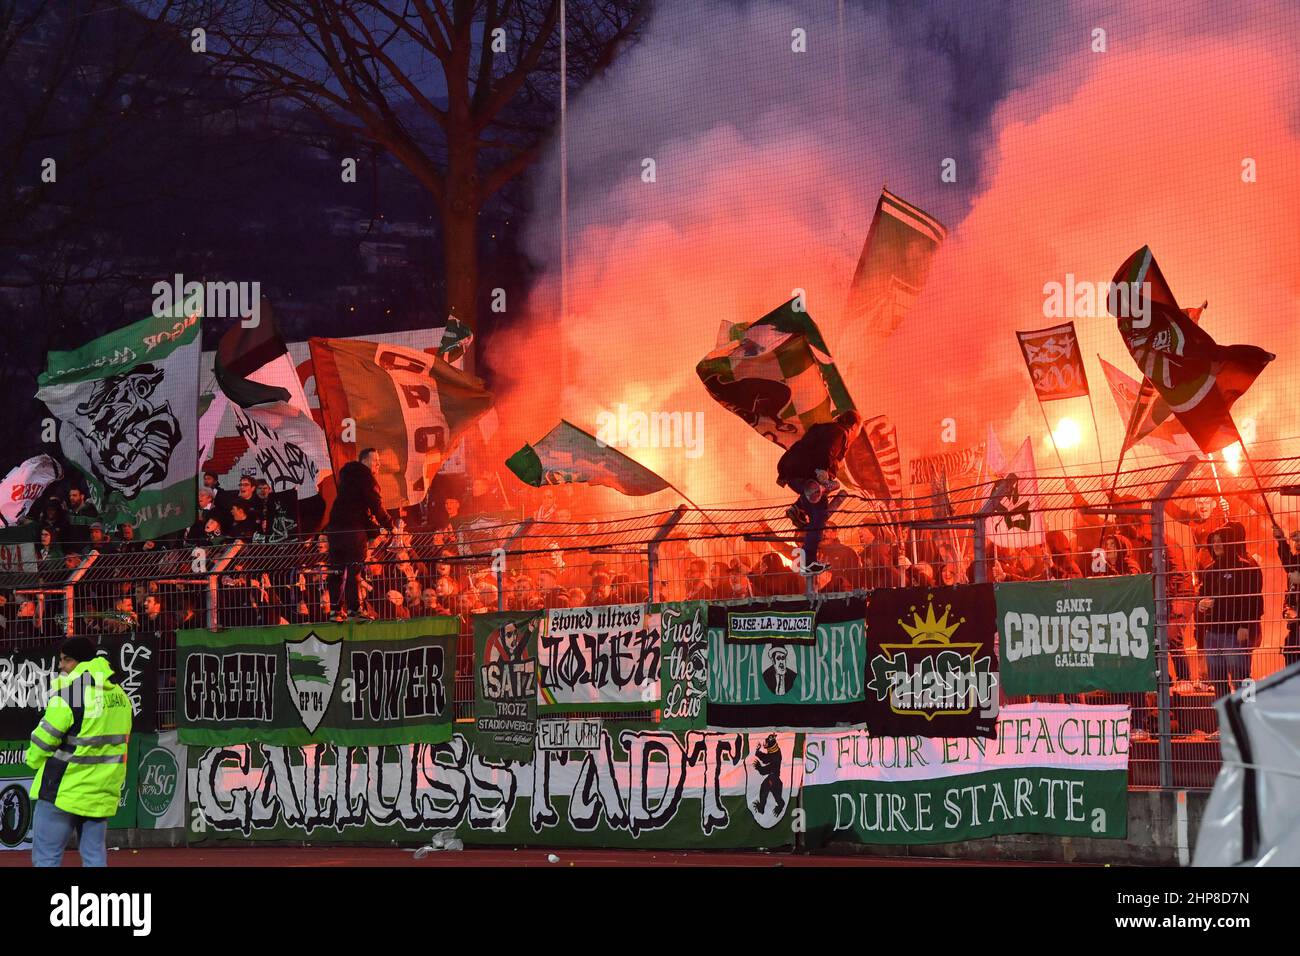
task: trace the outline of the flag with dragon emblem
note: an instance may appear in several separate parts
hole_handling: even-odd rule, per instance
[[[147,318],[97,339],[76,350],[50,353],[46,372],[40,376],[37,396],[59,421],[59,439],[64,456],[84,474],[90,496],[106,524],[133,523],[141,540],[183,529],[194,521],[198,439],[198,385],[201,321],[197,310],[178,309],[177,313]]]

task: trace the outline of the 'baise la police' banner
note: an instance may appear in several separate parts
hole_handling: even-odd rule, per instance
[[[1127,777],[1130,719],[1128,706],[1029,704],[1002,708],[994,738],[879,737],[856,731],[810,734],[805,739],[801,805],[807,815],[807,843],[813,849],[838,838],[869,844],[924,844],[949,843],[1011,833],[1036,833],[1097,838],[1124,838],[1127,831]]]
[[[771,602],[764,610],[747,604],[740,622],[747,637],[734,641],[728,631],[737,623],[732,606],[712,605],[708,608],[707,685],[707,714],[710,727],[822,727],[848,723],[859,724],[865,721],[864,690],[866,647],[864,628],[865,601],[857,598],[826,600],[814,610],[806,600]],[[801,634],[805,629],[814,635],[813,643],[789,642],[777,632],[793,630]],[[769,635],[765,641],[751,636],[762,631]]]
[[[802,819],[796,810],[803,765],[800,736],[792,732],[696,731],[675,734],[648,723],[603,728],[581,747],[547,750],[540,743],[528,761],[488,761],[479,751],[480,736],[467,725],[444,744],[385,747],[288,747],[248,744],[189,749],[189,844],[208,841],[309,840],[313,843],[427,843],[435,832],[452,829],[468,844],[659,848],[750,848],[791,846]]]
[[[254,742],[291,746],[326,742],[347,745],[371,745],[445,742],[451,735],[458,626],[457,617],[439,616],[388,622],[321,624],[234,629],[216,633],[205,630],[184,630],[177,633],[177,715],[180,744],[204,746]]]
[[[1005,691],[1012,695],[1075,693],[1099,689],[1112,692],[1155,691],[1155,616],[1151,574],[1101,578],[1000,584],[995,588],[1000,638],[1000,674]]]

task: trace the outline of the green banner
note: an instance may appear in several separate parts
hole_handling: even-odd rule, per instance
[[[129,741],[127,757],[127,773],[120,796],[118,809],[115,815],[109,819],[107,826],[110,829],[129,829],[137,826],[137,785],[140,750],[137,736],[133,734]]]
[[[809,734],[805,743],[801,804],[807,815],[808,846],[815,849],[832,840],[848,838],[865,844],[923,844],[948,843],[1012,833],[1035,833],[1101,838],[1124,838],[1127,831],[1127,774],[1130,715],[1127,706],[1028,704],[1002,708],[995,738],[874,737],[865,732]]]
[[[141,829],[158,829],[184,827],[185,747],[178,743],[176,730],[161,734],[147,734],[133,735],[132,742],[134,747],[138,741],[137,798],[137,826]]]
[[[474,616],[475,720],[480,750],[486,758],[528,760],[533,752],[537,729],[537,660],[538,632],[545,620],[544,612],[504,612]]]
[[[661,635],[662,661],[661,686],[664,691],[659,723],[664,729],[681,730],[701,729],[707,725],[708,657],[708,604],[704,602],[682,602],[652,605],[648,629]]]
[[[1001,584],[995,587],[1000,643],[1001,680],[1007,695],[1074,693],[1096,690],[1115,692],[1153,691],[1156,686],[1155,615],[1151,574],[1115,577]]]
[[[47,371],[40,376],[37,396],[59,420],[59,440],[64,456],[84,474],[93,501],[107,529],[122,523],[132,523],[140,540],[182,530],[195,519],[195,486],[198,452],[198,384],[201,342],[199,315],[178,306],[174,313],[150,317],[96,339],[74,351],[49,353]]]
[[[794,812],[802,760],[797,734],[693,731],[681,735],[642,723],[603,728],[587,750],[536,750],[528,762],[491,763],[481,758],[475,731],[458,732],[446,744],[375,748],[287,748],[255,744],[190,750],[189,843],[209,841],[308,840],[313,844],[354,842],[422,844],[439,831],[453,829],[466,844],[648,848],[773,848],[791,845],[802,817]]]
[[[407,743],[440,743],[450,738],[459,618],[448,615],[387,622],[338,623],[234,629],[217,633],[205,630],[178,631],[178,730],[181,744],[208,746],[259,741],[284,746],[300,746],[323,742],[359,746]]]

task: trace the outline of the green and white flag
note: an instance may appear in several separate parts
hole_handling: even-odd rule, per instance
[[[198,385],[201,321],[197,311],[180,312],[176,316],[150,317],[92,341],[77,350],[50,353],[46,372],[40,376],[37,396],[60,422],[59,439],[65,457],[83,472],[104,524],[132,523],[142,540],[182,529],[194,521],[198,441]]]
[[[568,422],[563,420],[535,445],[527,444],[505,461],[507,466],[521,481],[536,487],[548,484],[586,483],[610,487],[627,496],[642,496],[656,493],[670,487],[669,483],[652,471]]]
[[[1003,690],[1010,695],[1077,693],[1095,690],[1114,692],[1139,692],[1156,690],[1155,614],[1152,575],[997,584],[995,590],[1000,638],[1000,664]]]
[[[808,313],[797,307],[799,300],[794,299],[753,323],[722,323],[717,347],[696,364],[696,372],[711,396],[765,437],[784,448],[790,447],[812,425],[831,421],[838,414],[854,407],[821,333]]]

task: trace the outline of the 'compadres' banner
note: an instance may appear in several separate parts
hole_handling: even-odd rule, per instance
[[[1117,577],[1000,584],[995,589],[1000,637],[1001,681],[1009,695],[1075,693],[1099,689],[1116,693],[1155,690],[1155,617],[1151,574]]]
[[[215,633],[205,630],[182,630],[177,633],[177,716],[180,744],[208,746],[258,741],[290,747],[324,742],[351,745],[445,742],[451,736],[458,617],[440,616],[389,622],[299,625],[237,629]]]
[[[1011,833],[1040,833],[1067,836],[1124,838],[1127,831],[1127,776],[1130,717],[1128,707],[1032,704],[1003,707],[994,738],[873,737],[863,732],[809,734],[805,742],[802,806],[807,815],[809,847],[814,848],[839,837],[870,844],[921,844],[948,843]]]
[[[864,621],[865,601],[851,598],[825,601],[814,611],[807,601],[772,602],[763,615],[747,604],[742,621],[755,623],[765,617],[784,622],[770,633],[801,624],[804,618],[815,627],[813,643],[786,643],[784,637],[770,636],[767,642],[728,639],[735,608],[712,604],[708,611],[708,722],[715,727],[821,727],[864,722],[864,680],[866,649]]]
[[[475,731],[457,732],[446,744],[379,748],[281,747],[253,744],[190,750],[190,844],[207,840],[310,840],[314,843],[380,842],[425,843],[434,832],[452,828],[469,844],[711,849],[790,846],[794,839],[797,798],[804,765],[796,733],[690,731],[681,735],[644,723],[602,729],[585,749],[537,750],[527,762],[488,763],[478,751]]]
[[[537,679],[537,633],[545,618],[544,613],[519,612],[474,615],[475,717],[481,753],[492,759],[530,759],[536,737]]]
[[[576,710],[614,712],[642,711],[657,708],[660,695],[661,634],[648,628],[647,606],[638,604],[548,610],[547,626],[538,639],[539,680],[538,687],[539,714],[548,714]]]
[[[184,529],[194,520],[198,441],[198,370],[200,355],[200,318],[195,314],[148,318],[97,339],[74,351],[50,353],[46,372],[40,376],[37,396],[60,421],[59,436],[63,454],[82,471],[104,523],[110,527],[123,522],[135,525],[138,538],[142,540]]]

